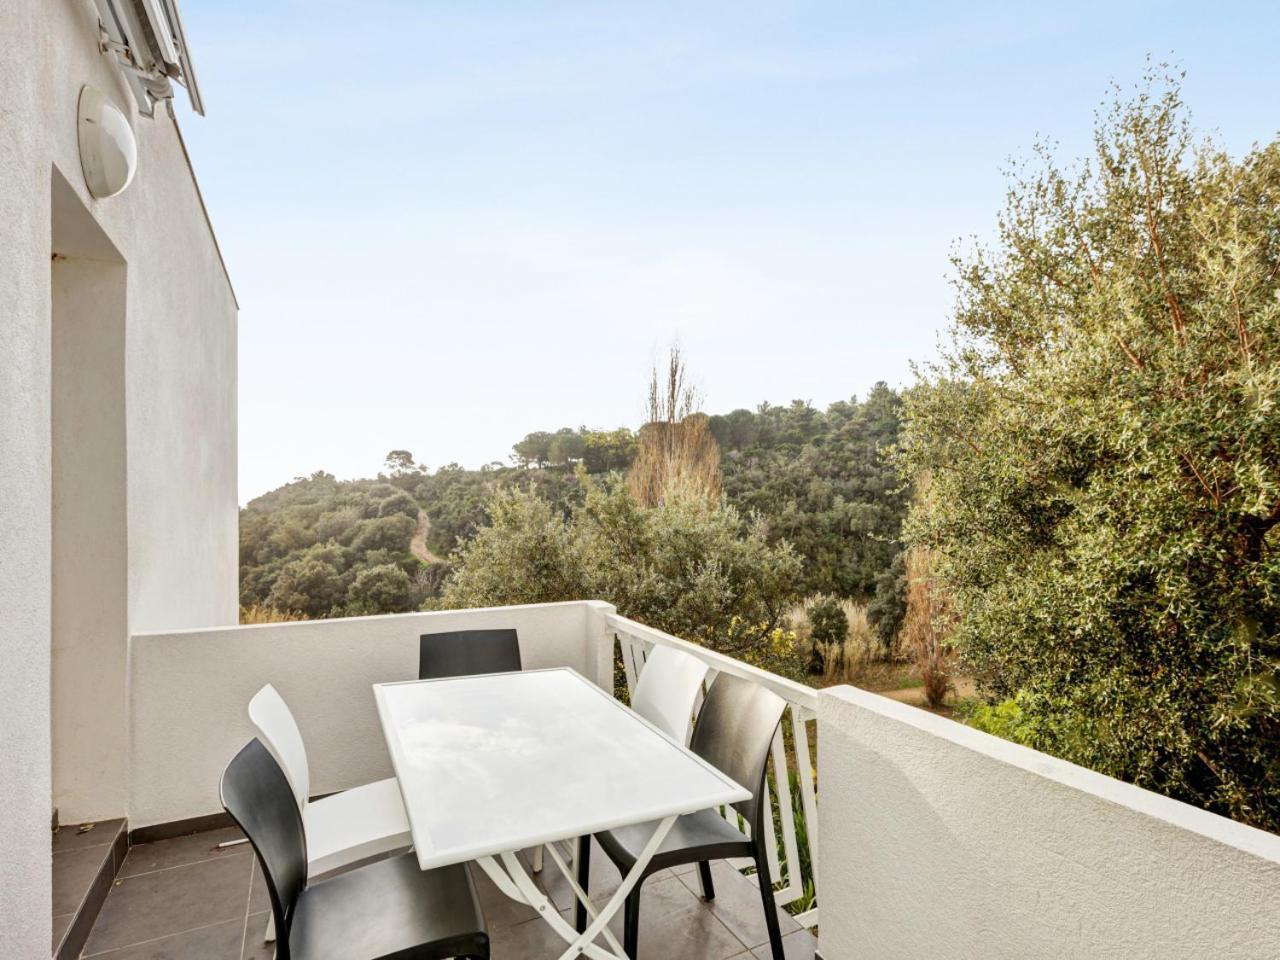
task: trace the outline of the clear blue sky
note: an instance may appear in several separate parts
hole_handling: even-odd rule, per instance
[[[1132,85],[1150,55],[1182,64],[1195,121],[1237,152],[1280,129],[1280,12],[1266,3],[883,4],[828,3],[477,3],[183,0],[184,15],[209,117],[182,116],[183,128],[240,301],[240,495],[242,502],[295,476],[323,468],[344,477],[372,475],[390,448],[406,447],[433,468],[453,460],[471,466],[507,456],[514,441],[535,428],[638,425],[649,364],[678,336],[711,412],[801,398],[821,405],[865,391],[873,382],[910,383],[910,361],[931,358],[951,305],[946,256],[956,238],[988,235],[1004,191],[1000,170],[1042,134],[1056,138],[1066,158],[1086,151],[1094,110],[1112,79]]]

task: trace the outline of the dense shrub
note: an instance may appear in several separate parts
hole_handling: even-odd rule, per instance
[[[877,632],[886,653],[892,654],[896,651],[898,637],[906,614],[907,598],[906,551],[899,550],[894,556],[890,565],[876,578],[874,595],[867,608],[868,620]]]
[[[418,562],[408,553],[418,507],[412,497],[385,481],[338,481],[331,475],[320,471],[253,500],[241,511],[241,604],[246,608],[268,606],[285,613],[302,613],[315,618],[347,613],[349,591],[362,570],[389,563],[401,569],[410,580]],[[410,595],[415,600],[424,594],[415,587]],[[394,609],[407,609],[397,600]]]
[[[340,606],[345,597],[345,584],[337,569],[332,564],[311,557],[287,562],[276,576],[267,599],[268,605],[280,611],[296,611],[312,618],[329,616],[331,610]]]
[[[787,544],[769,544],[759,519],[745,518],[721,500],[671,490],[658,507],[638,505],[621,481],[601,482],[584,476],[585,501],[566,516],[531,490],[498,491],[488,507],[492,521],[455,553],[456,571],[445,591],[444,604],[459,607],[591,598],[612,601],[623,614],[730,654],[772,657],[787,641],[777,630],[794,593],[800,562]]]
[[[828,660],[840,660],[843,645],[849,632],[849,621],[839,599],[831,596],[819,596],[808,607],[807,614],[810,626],[809,638],[811,646],[808,671],[813,674],[822,674],[828,671]]]
[[[377,517],[386,517],[401,514],[415,521],[418,515],[419,509],[417,502],[411,495],[402,491],[398,491],[393,495],[382,500],[378,506]]]
[[[395,513],[389,516],[378,517],[361,521],[351,542],[352,549],[359,553],[377,550],[407,551],[416,526],[413,520],[401,513]]]
[[[755,512],[765,518],[770,539],[788,541],[804,560],[800,584],[805,593],[826,593],[862,599],[870,597],[880,576],[893,559],[907,505],[902,482],[886,452],[898,439],[901,401],[896,391],[878,383],[863,400],[840,401],[822,412],[799,400],[784,408],[764,404],[754,412],[743,410],[710,418],[708,425],[722,447],[721,469],[726,498],[743,512]]]
[[[390,563],[382,563],[360,571],[349,588],[347,596],[347,614],[352,615],[369,615],[410,611],[414,606],[414,591],[410,578],[400,567]]]

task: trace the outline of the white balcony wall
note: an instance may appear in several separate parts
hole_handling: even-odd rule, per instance
[[[1001,740],[951,721],[848,686],[825,690],[820,699],[821,954],[828,960],[914,960],[922,957],[1027,960],[1070,957],[1127,960],[1250,960],[1280,956],[1280,838]]]
[[[254,733],[246,714],[247,702],[265,682],[275,685],[294,713],[306,743],[315,793],[325,793],[393,775],[371,690],[372,683],[416,678],[420,634],[463,629],[514,627],[518,632],[525,669],[567,665],[612,691],[612,637],[606,635],[606,617],[614,608],[598,602],[567,603],[300,622],[134,636],[131,647],[132,727],[130,826],[139,827],[220,812],[217,787],[224,765]]]
[[[0,957],[37,957],[49,951],[50,879],[49,821],[55,796],[64,798],[63,821],[123,814],[127,794],[120,768],[126,757],[126,656],[129,631],[233,623],[236,613],[236,306],[176,125],[162,105],[153,119],[139,117],[115,61],[98,50],[97,12],[86,0],[4,0],[0,5],[0,319],[0,625],[0,730],[4,730],[0,761],[0,843]],[[52,678],[53,622],[86,622],[94,613],[91,600],[76,597],[77,576],[94,559],[71,552],[56,558],[51,503],[55,491],[52,254],[99,261],[100,251],[78,245],[78,237],[57,235],[58,192],[63,189],[109,241],[114,268],[123,272],[125,333],[122,350],[105,357],[82,351],[75,340],[59,343],[77,362],[116,365],[90,371],[99,383],[123,384],[124,434],[108,457],[113,511],[94,535],[111,525],[127,531],[127,542],[95,544],[98,556],[115,555],[108,612],[113,632],[64,638],[68,673]],[[122,195],[101,201],[87,196],[78,156],[76,120],[80,87],[95,84],[128,114],[138,142],[138,176]],[[64,764],[53,773],[51,718],[58,717],[62,743],[74,740],[84,756],[103,756],[102,764]],[[87,574],[94,595],[105,585],[95,574]],[[103,703],[81,712],[86,699],[100,694]],[[77,280],[74,264],[59,279]]]

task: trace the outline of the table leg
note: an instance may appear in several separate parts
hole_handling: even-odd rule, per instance
[[[649,862],[676,820],[677,816],[670,816],[660,822],[632,868],[623,878],[618,890],[597,912],[587,893],[577,882],[570,867],[553,846],[547,847],[556,866],[566,878],[576,898],[582,902],[593,919],[585,931],[579,934],[571,923],[564,919],[544,892],[537,887],[516,855],[508,852],[501,855],[502,867],[491,857],[481,857],[476,861],[506,896],[535,908],[543,918],[569,945],[558,960],[573,960],[581,955],[597,960],[628,960],[624,950],[607,926],[610,921],[624,906],[628,895],[640,881]],[[593,942],[602,935],[612,952],[607,951]]]
[[[631,869],[622,879],[619,888],[596,915],[586,891],[580,887],[560,858],[553,856],[558,866],[570,881],[572,887],[594,918],[585,931],[570,942],[568,949],[561,955],[560,960],[568,960],[584,952],[583,946],[589,947],[602,932],[608,934],[607,925],[614,915],[624,907],[627,897],[635,886],[640,882],[649,863],[678,817],[674,815],[665,818],[660,822]],[[625,951],[618,951],[619,957],[625,960]],[[617,943],[610,935],[611,946]],[[572,930],[573,926],[566,924]]]

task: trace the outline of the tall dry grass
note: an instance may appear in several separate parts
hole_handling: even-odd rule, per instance
[[[665,377],[660,376],[657,366],[653,368],[649,388],[647,421],[639,432],[637,456],[628,474],[628,485],[633,498],[642,505],[652,507],[662,503],[671,489],[678,488],[718,499],[721,491],[720,454],[718,445],[710,430],[708,416],[699,412],[700,401],[696,388],[691,384],[678,347],[671,347]]]
[[[822,644],[824,662],[823,681],[828,684],[858,682],[872,665],[883,660],[885,656],[884,646],[868,618],[866,605],[845,598],[840,604],[848,623],[846,635],[839,644]],[[797,636],[797,647],[805,662],[809,661],[814,642],[807,612],[821,597],[811,596],[792,609],[788,616],[788,626]]]
[[[297,612],[286,612],[261,604],[254,604],[248,607],[240,606],[240,625],[250,625],[298,621],[310,619],[305,615]]]

